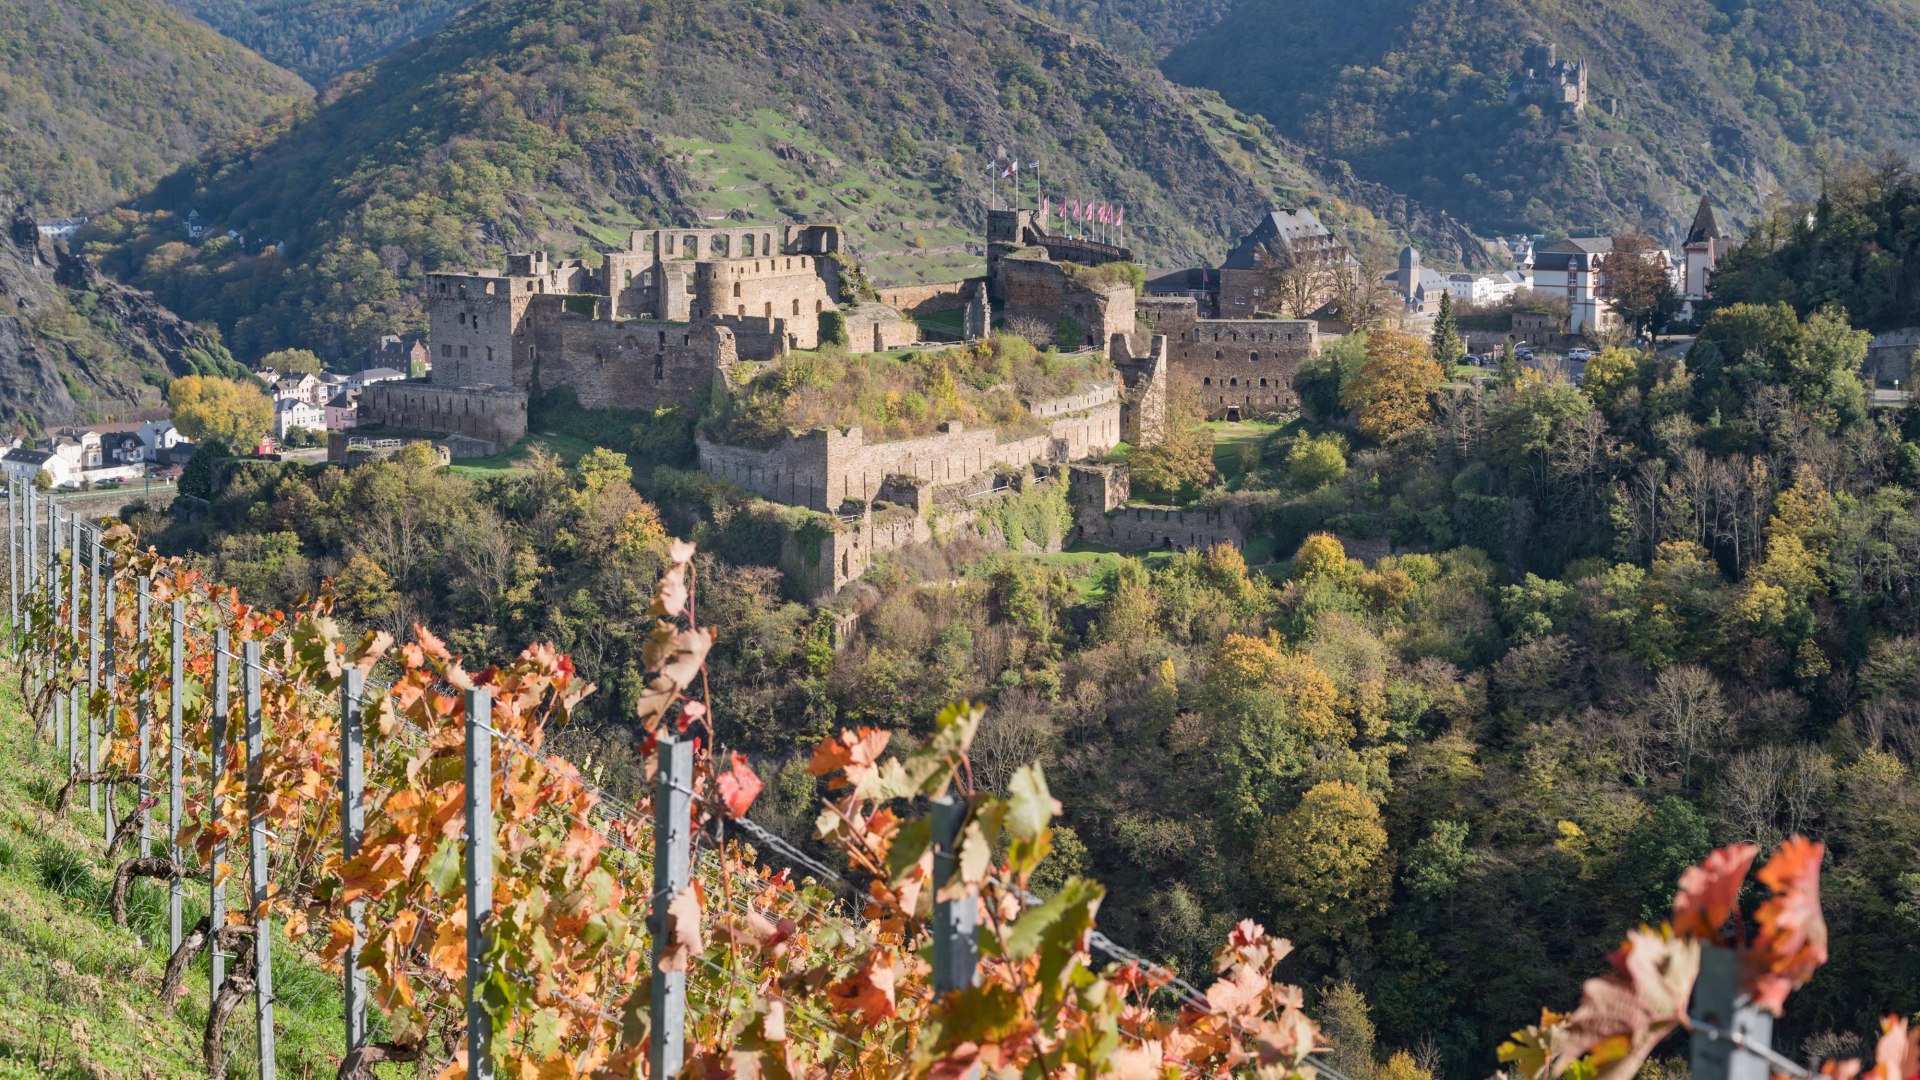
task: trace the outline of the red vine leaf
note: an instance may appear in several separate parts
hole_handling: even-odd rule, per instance
[[[660,952],[659,970],[664,973],[683,972],[687,970],[690,959],[704,949],[701,927],[701,913],[700,902],[693,886],[688,886],[677,894],[666,908],[664,922],[667,947]]]
[[[750,767],[744,754],[736,751],[731,754],[731,767],[716,777],[716,784],[731,817],[737,819],[744,815],[762,789],[763,783]]]
[[[896,1010],[895,990],[896,972],[891,957],[883,950],[877,949],[868,953],[852,975],[829,988],[829,997],[836,1009],[842,1012],[859,1014],[864,1023],[873,1024],[894,1014]]]
[[[1721,928],[1736,909],[1740,890],[1758,850],[1757,845],[1742,843],[1716,849],[1699,865],[1688,869],[1681,875],[1672,910],[1672,926],[1676,934],[1716,941]]]
[[[1597,1068],[1599,1080],[1632,1078],[1653,1047],[1682,1021],[1699,971],[1700,945],[1696,940],[1671,936],[1665,932],[1644,928],[1634,931],[1608,959],[1615,971],[1586,981],[1580,1006],[1569,1016],[1552,1045],[1553,1072],[1562,1072],[1580,1057],[1590,1055],[1590,1063]]]
[[[1755,1004],[1780,1017],[1787,994],[1807,982],[1817,968],[1827,961],[1827,929],[1819,903],[1819,874],[1825,846],[1796,835],[1783,842],[1757,876],[1774,894],[1754,912],[1758,929],[1750,949],[1742,955],[1744,988],[1753,996]]]

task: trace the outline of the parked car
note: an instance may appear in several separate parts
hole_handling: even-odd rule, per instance
[[[1567,359],[1573,361],[1586,361],[1591,359],[1594,355],[1591,349],[1583,347],[1577,347],[1570,350],[1567,355]]]

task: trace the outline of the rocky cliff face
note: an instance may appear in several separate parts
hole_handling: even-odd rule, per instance
[[[0,345],[0,422],[37,430],[65,423],[107,420],[135,408],[161,405],[164,387],[176,375],[230,373],[236,366],[223,348],[145,293],[108,280],[88,261],[38,233],[30,210],[6,196],[0,198]]]

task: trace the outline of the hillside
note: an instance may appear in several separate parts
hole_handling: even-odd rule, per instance
[[[86,213],[140,192],[215,140],[228,137],[309,95],[302,81],[157,0],[30,0],[0,5],[0,145],[0,190],[23,196],[54,214]]]
[[[1454,213],[1483,233],[1527,228],[1601,232],[1632,226],[1664,238],[1683,230],[1702,191],[1746,221],[1778,194],[1807,190],[1823,156],[1920,146],[1920,116],[1903,91],[1920,73],[1920,12],[1902,0],[1796,0],[1750,5],[1743,0],[1605,0],[1591,4],[1388,0],[1241,0],[1223,20],[1168,55],[1163,67],[1174,80],[1218,89],[1234,106],[1271,118],[1283,134],[1352,165],[1357,174]],[[1561,56],[1589,61],[1592,104],[1578,121],[1554,105],[1508,104],[1506,90],[1526,46],[1535,40],[1557,43]]]
[[[0,195],[0,425],[24,424],[29,430],[71,422],[110,419],[133,407],[159,405],[165,385],[176,374],[233,373],[237,367],[225,349],[143,293],[106,278],[88,262],[60,250],[36,233],[31,215]]]
[[[472,0],[420,0],[406,4],[365,0],[170,0],[174,5],[277,64],[295,71],[318,87],[345,71],[360,67],[406,43],[437,30]]]
[[[492,264],[506,245],[579,252],[623,238],[627,228],[715,220],[824,219],[845,222],[856,250],[881,282],[936,280],[974,272],[993,159],[1037,162],[1047,190],[1126,205],[1130,242],[1155,266],[1220,255],[1279,190],[1313,197],[1321,183],[1266,134],[1207,96],[1174,89],[1157,73],[997,0],[930,8],[798,0],[775,11],[734,0],[685,9],[607,0],[487,0],[434,35],[334,84],[314,110],[213,155],[159,187],[150,203],[176,215],[191,207],[254,240],[187,248],[166,214],[100,223],[87,242],[187,315],[218,321],[243,356],[294,343],[344,359],[379,334],[420,325],[414,290],[424,269]],[[1384,251],[1394,246],[1392,199],[1318,200],[1335,226]]]

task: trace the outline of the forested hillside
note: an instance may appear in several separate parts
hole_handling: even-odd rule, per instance
[[[360,67],[410,41],[435,31],[472,0],[310,0],[169,0],[175,5],[277,64],[297,72],[318,87],[345,71]]]
[[[1635,227],[1661,238],[1684,228],[1702,191],[1745,220],[1782,192],[1804,193],[1823,157],[1886,148],[1910,151],[1920,143],[1920,116],[1904,89],[1920,74],[1920,10],[1902,0],[1787,0],[1757,5],[1741,0],[1603,0],[1597,3],[1522,3],[1517,0],[1241,0],[1225,18],[1168,57],[1164,69],[1178,81],[1219,89],[1238,108],[1264,114],[1288,136],[1353,165],[1359,174],[1451,211],[1483,232],[1529,228],[1609,233]],[[1579,120],[1551,106],[1507,102],[1508,77],[1519,69],[1522,49],[1534,40],[1557,43],[1562,56],[1589,61],[1593,104]]]
[[[218,321],[244,356],[291,344],[344,358],[381,333],[419,327],[417,288],[423,269],[494,264],[504,246],[544,246],[566,253],[624,240],[626,228],[714,220],[826,219],[846,222],[858,253],[879,281],[947,280],[975,270],[993,160],[1039,162],[1038,178],[1054,196],[1094,197],[1127,207],[1127,239],[1155,266],[1222,254],[1276,194],[1318,206],[1329,223],[1379,254],[1398,248],[1397,222],[1434,250],[1472,248],[1464,229],[1358,183],[1343,199],[1257,125],[1202,94],[1175,90],[1157,73],[996,0],[926,8],[800,0],[776,9],[737,0],[673,7],[616,0],[486,0],[437,34],[337,83],[315,110],[230,145],[160,186],[148,202],[165,214],[100,222],[86,242],[188,315]],[[192,207],[254,240],[186,246],[169,216]],[[1030,168],[1020,197],[1038,201]]]
[[[26,198],[50,215],[89,213],[137,193],[194,156],[210,142],[233,135],[306,97],[310,91],[297,77],[274,66],[158,0],[31,0],[0,5],[0,191]]]
[[[1254,507],[1256,529],[1245,551],[1039,553],[1074,521],[1060,488],[1034,484],[948,546],[895,553],[824,611],[793,601],[772,554],[814,524],[691,471],[693,407],[654,414],[586,414],[557,398],[536,402],[531,428],[562,433],[574,466],[542,453],[448,472],[423,457],[351,472],[251,464],[234,472],[201,519],[136,523],[246,593],[280,603],[332,575],[346,620],[399,630],[420,619],[455,629],[452,648],[481,659],[549,639],[607,690],[576,739],[616,786],[636,783],[626,765],[651,583],[668,534],[698,538],[700,618],[721,633],[709,661],[715,714],[770,778],[758,818],[805,839],[819,792],[792,750],[839,726],[869,725],[923,736],[943,702],[973,698],[989,706],[972,759],[977,782],[998,790],[1020,763],[1043,760],[1068,813],[1054,847],[1064,873],[1086,867],[1110,885],[1101,925],[1188,971],[1204,970],[1212,942],[1242,914],[1284,929],[1343,1068],[1363,1080],[1409,1077],[1394,1048],[1457,1080],[1485,1075],[1499,1043],[1601,965],[1619,926],[1661,915],[1678,874],[1715,844],[1810,833],[1829,845],[1833,962],[1775,1036],[1790,1054],[1845,1050],[1826,1032],[1870,1029],[1869,1000],[1920,1000],[1920,962],[1904,944],[1917,929],[1920,741],[1920,607],[1920,435],[1902,415],[1869,413],[1858,374],[1868,336],[1831,311],[1802,319],[1786,304],[1723,306],[1685,358],[1610,349],[1589,363],[1581,386],[1511,366],[1478,382],[1447,380],[1421,340],[1383,330],[1334,345],[1296,379],[1305,413],[1196,464],[1185,502]],[[1154,458],[1210,451],[1186,437],[1131,457],[1138,493]],[[837,641],[846,611],[863,612],[856,633]]]
[[[187,374],[244,374],[219,343],[161,306],[149,295],[116,282],[38,235],[32,216],[21,206],[0,193],[0,425],[38,431],[59,424],[117,419],[129,408],[159,406],[169,380]]]

